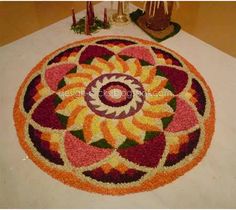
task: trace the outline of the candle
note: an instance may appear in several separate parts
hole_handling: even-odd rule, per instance
[[[95,24],[94,23],[94,18],[95,18],[93,5],[91,1],[90,2],[89,6],[90,8],[90,13],[91,21],[91,25]]]
[[[85,19],[85,33],[86,35],[90,35],[90,27],[89,20],[89,16],[87,15]]]
[[[75,26],[76,25],[76,21],[74,9],[72,7],[72,18],[73,24],[71,25]]]
[[[87,22],[90,27],[91,24],[91,16],[89,4],[89,1],[87,1],[86,4],[86,14]],[[85,21],[86,23],[86,20]]]
[[[104,23],[104,28],[107,28],[108,26],[107,14],[107,10],[108,9],[104,8],[104,20],[103,25]]]

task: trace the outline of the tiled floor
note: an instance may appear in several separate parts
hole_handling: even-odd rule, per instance
[[[173,20],[174,20],[181,24],[182,28],[186,31],[200,39],[227,53],[235,57],[236,57],[236,47],[234,40],[236,36],[236,26],[235,22],[236,16],[236,2],[180,2],[180,6],[179,9],[173,12]],[[0,46],[11,42],[44,27],[53,23],[70,15],[72,6],[74,7],[76,12],[85,8],[85,2],[71,2],[0,2],[0,26],[1,30],[0,37]],[[142,7],[143,2],[135,2],[135,4]],[[95,5],[98,2],[94,2]]]

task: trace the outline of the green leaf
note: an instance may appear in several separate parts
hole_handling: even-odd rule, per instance
[[[172,92],[174,92],[174,89],[170,82],[168,81],[165,87],[167,89],[171,91]]]
[[[75,67],[68,72],[67,73],[67,74],[76,73],[77,71],[77,66]]]
[[[127,138],[124,143],[120,145],[118,149],[122,149],[134,146],[138,145],[139,144],[135,141],[131,139],[129,139]]]
[[[148,140],[152,139],[160,134],[160,132],[156,131],[147,131],[145,134],[145,136],[144,141],[148,141]]]
[[[124,59],[125,61],[131,58],[132,58],[132,57],[124,55],[119,55],[120,59],[121,57],[123,61]]]
[[[92,146],[95,146],[101,148],[113,148],[110,144],[109,145],[105,139],[100,139],[99,141],[91,143]]]
[[[172,98],[174,99],[171,99],[168,103],[168,104],[175,112],[176,108],[176,98]]]
[[[135,22],[139,19],[138,18],[144,14],[142,10],[138,9],[137,10],[131,13],[130,16],[131,20]]]
[[[96,32],[96,31],[101,29],[106,29],[110,28],[110,24],[108,23],[109,24],[105,27],[103,21],[99,19],[96,16],[95,19],[94,24],[90,26],[90,32],[92,33]],[[72,30],[76,33],[85,33],[85,17],[84,17],[80,19],[76,24],[71,26],[71,30]]]
[[[102,58],[107,61],[113,56],[110,55],[103,55]]]
[[[162,119],[163,129],[167,128],[167,127],[172,120],[173,118],[173,116],[169,116],[171,117],[162,118],[161,121]]]
[[[60,114],[57,113],[57,115],[60,121],[65,128],[67,126],[68,116],[67,116]]]
[[[58,89],[59,89],[65,86],[66,84],[64,79],[62,79],[58,84],[57,90]]]
[[[57,94],[54,100],[54,102],[55,106],[56,106],[62,102],[62,100]]]
[[[85,142],[83,131],[84,130],[74,130],[76,131],[71,131],[70,133],[81,140]]]
[[[88,59],[83,63],[87,64],[91,64],[94,58],[90,58]]]
[[[152,65],[150,63],[144,60],[140,60],[142,59],[139,60],[141,65],[143,66],[147,66]]]
[[[156,75],[163,77],[166,77],[166,75],[157,67]]]

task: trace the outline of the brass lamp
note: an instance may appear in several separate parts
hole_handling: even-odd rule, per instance
[[[115,24],[120,25],[127,24],[130,20],[127,14],[124,13],[124,2],[118,1],[118,4],[117,13],[113,14],[111,17],[111,22]]]

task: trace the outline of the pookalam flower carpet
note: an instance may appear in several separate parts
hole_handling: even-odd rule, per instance
[[[104,36],[90,38],[75,42],[59,49],[47,56],[31,70],[20,87],[15,100],[14,113],[15,124],[20,144],[32,161],[44,171],[56,179],[66,184],[86,191],[112,195],[119,195],[152,190],[171,182],[190,170],[202,160],[210,144],[214,132],[215,112],[213,97],[211,91],[203,77],[185,58],[159,44],[138,38],[123,36]]]

